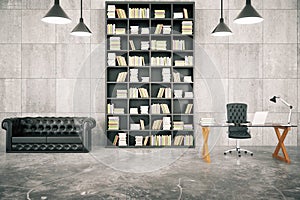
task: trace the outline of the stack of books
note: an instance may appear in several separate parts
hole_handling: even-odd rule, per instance
[[[193,104],[187,104],[185,111],[185,114],[190,114],[192,110],[193,106]]]
[[[116,66],[116,53],[108,53],[108,60],[107,63],[108,61],[108,66]]]
[[[185,66],[185,60],[175,60],[175,66]]]
[[[160,110],[160,104],[152,104],[151,107],[151,113],[154,114],[160,114],[161,113]]]
[[[149,8],[129,8],[129,18],[149,18],[150,15]]]
[[[130,26],[130,33],[133,34],[138,34],[139,30],[139,26]]]
[[[124,28],[115,28],[115,34],[126,34],[126,29]]]
[[[193,22],[191,21],[182,21],[182,34],[193,34]]]
[[[127,17],[126,13],[124,9],[116,9],[117,14],[118,18],[127,18]]]
[[[154,10],[154,18],[165,18],[165,10]]]
[[[127,138],[126,140],[127,134],[125,133],[118,133],[119,137],[119,146],[127,146]]]
[[[200,124],[203,126],[208,125],[212,125],[216,123],[214,118],[201,118],[200,120]]]
[[[143,88],[138,88],[139,92],[141,98],[149,98],[149,95],[147,89]]]
[[[151,40],[151,49],[154,50],[167,50],[167,41],[163,40]]]
[[[138,108],[130,108],[130,114],[138,114]]]
[[[184,76],[184,77],[183,81],[186,82],[191,83],[192,81],[192,76]]]
[[[132,98],[138,98],[138,89],[136,88],[129,88],[129,97]]]
[[[124,114],[124,110],[126,109],[123,108],[114,108],[113,113],[116,114]]]
[[[117,77],[116,82],[125,82],[127,76],[127,72],[120,72]]]
[[[149,34],[150,32],[148,27],[142,27],[141,30],[141,34]]]
[[[150,78],[151,77],[141,77],[142,81],[140,82],[149,82]]]
[[[172,96],[172,92],[171,88],[165,88],[165,98],[171,98]]]
[[[163,130],[170,130],[171,128],[171,118],[169,117],[163,117]]]
[[[140,124],[130,124],[130,130],[140,130]]]
[[[193,98],[193,92],[184,92],[184,98]]]
[[[171,66],[171,58],[169,57],[151,57],[151,65],[154,66]]]
[[[173,130],[183,130],[184,128],[184,122],[182,121],[173,121]]]
[[[148,114],[149,106],[140,106],[140,113],[143,114]]]
[[[161,127],[163,120],[159,119],[160,120],[154,120],[152,126],[152,130],[161,130]]]
[[[143,136],[135,136],[135,146],[143,146]]]
[[[174,98],[182,98],[183,91],[181,90],[174,90]]]
[[[107,18],[115,18],[115,13],[116,9],[115,5],[108,5],[107,12]]]
[[[173,72],[173,81],[176,82],[181,82],[180,75],[180,73],[178,72]]]
[[[143,56],[129,56],[129,66],[145,66],[145,61]]]
[[[119,130],[119,117],[113,116],[109,116],[108,119],[108,130]]]
[[[138,69],[130,69],[130,82],[139,82],[138,75]]]
[[[162,80],[163,78],[162,82],[171,82],[171,72],[170,68],[163,68],[162,71]]]
[[[185,40],[173,40],[173,50],[185,50]]]
[[[193,124],[184,124],[183,129],[186,130],[193,130]]]
[[[149,45],[150,47],[149,42],[149,41],[141,41],[141,50],[149,50]]]
[[[171,25],[163,25],[163,34],[171,34]]]
[[[176,19],[182,19],[183,17],[183,12],[174,12],[173,14],[173,18]]]
[[[110,37],[109,41],[110,39],[110,50],[121,50],[121,38],[119,37]]]
[[[115,28],[115,24],[107,24],[107,34],[115,34],[116,32]]]
[[[117,98],[127,98],[127,90],[123,90],[119,89],[117,91]]]
[[[121,56],[116,56],[116,61],[117,59],[118,66],[127,66],[127,63],[125,57]]]
[[[167,104],[160,104],[161,108],[163,112],[163,114],[170,114],[170,112],[169,108]]]

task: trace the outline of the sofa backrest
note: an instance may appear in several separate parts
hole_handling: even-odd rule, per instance
[[[12,134],[15,136],[52,136],[73,136],[80,135],[83,131],[83,126],[85,117],[26,117],[24,118],[14,118],[12,126]]]

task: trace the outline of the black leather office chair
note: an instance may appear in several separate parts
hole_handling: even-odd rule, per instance
[[[247,119],[247,104],[241,103],[230,103],[228,104],[227,105],[227,123],[231,123],[234,125],[228,127],[228,137],[231,138],[236,139],[236,147],[232,149],[230,149],[224,152],[225,156],[228,153],[232,153],[233,151],[237,152],[239,157],[241,156],[241,152],[248,153],[252,156],[253,156],[253,152],[250,151],[245,149],[241,149],[239,143],[239,139],[247,139],[251,138],[251,137],[250,133],[246,124],[250,123]]]

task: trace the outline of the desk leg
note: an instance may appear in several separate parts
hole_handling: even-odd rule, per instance
[[[290,129],[290,127],[274,127],[278,140],[278,143],[276,148],[273,154],[273,157],[286,162],[289,163],[290,163],[290,159],[288,155],[287,151],[284,144],[284,141],[286,137],[288,132]],[[282,150],[284,157],[278,155],[280,149],[282,149]],[[283,133],[281,134],[279,130],[279,129],[283,129]]]
[[[202,133],[204,142],[203,143],[202,153],[202,157],[204,161],[210,163],[211,161],[210,162],[210,157],[208,147],[208,143],[209,131],[210,131],[209,127],[202,127]]]

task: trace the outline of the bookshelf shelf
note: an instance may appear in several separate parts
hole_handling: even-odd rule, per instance
[[[194,147],[194,111],[193,107],[194,101],[194,30],[194,16],[195,2],[154,2],[106,1],[106,8],[106,69],[106,85],[105,89],[107,106],[105,118],[107,142],[107,147],[134,148],[187,148]]]

